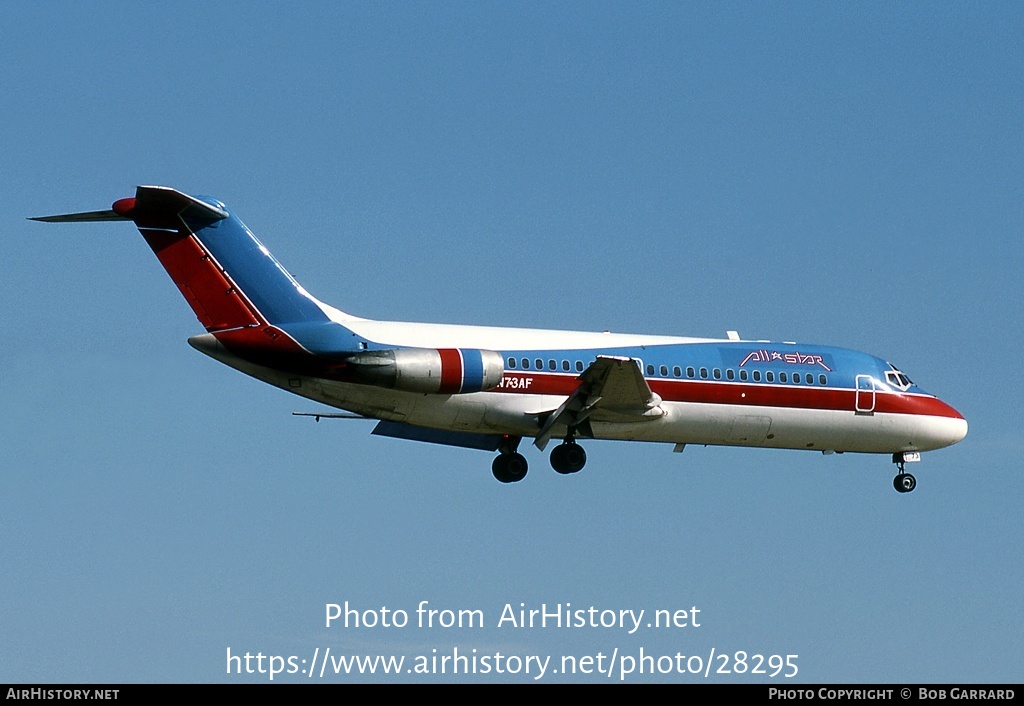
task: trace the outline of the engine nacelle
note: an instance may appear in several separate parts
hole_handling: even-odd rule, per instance
[[[494,351],[470,349],[430,349],[404,348],[358,353],[346,359],[352,379],[356,382],[412,392],[448,394],[468,393],[492,389],[501,383],[505,371],[502,355]]]

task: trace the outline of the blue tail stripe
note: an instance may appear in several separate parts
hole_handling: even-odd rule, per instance
[[[279,327],[286,332],[308,351],[316,354],[329,355],[343,353],[350,353],[365,349],[360,345],[367,342],[349,329],[342,325],[332,321],[325,322],[307,322],[285,324]]]
[[[299,290],[299,285],[238,218],[233,215],[224,220],[189,224],[198,239],[227,272],[241,292],[253,303],[268,323],[276,325],[303,322],[329,322],[328,317],[312,299]]]

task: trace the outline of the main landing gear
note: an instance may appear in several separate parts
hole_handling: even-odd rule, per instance
[[[509,483],[521,481],[526,475],[528,471],[528,463],[525,457],[517,452],[518,445],[522,438],[505,436],[499,446],[499,454],[492,463],[492,473],[497,480],[503,483]]]
[[[550,456],[550,462],[553,469],[557,472],[564,475],[579,472],[586,465],[586,454],[584,449],[576,443],[572,437],[567,437],[563,443],[553,449]]]
[[[492,461],[492,473],[497,480],[503,483],[517,482],[526,477],[528,469],[528,463],[525,457],[516,451],[521,438],[515,437],[505,437],[499,447],[499,455]],[[564,475],[576,473],[583,469],[586,463],[586,454],[584,449],[576,443],[570,435],[558,446],[553,449],[550,456],[551,467],[557,472]]]
[[[902,493],[907,493],[913,491],[916,487],[916,480],[913,475],[905,472],[905,466],[906,460],[904,452],[893,453],[893,461],[897,466],[898,472],[894,479],[893,484],[896,491]]]
[[[508,483],[517,482],[523,479],[527,475],[528,467],[527,461],[523,455],[516,452],[500,453],[494,460],[492,464],[492,473],[497,480],[503,483]]]

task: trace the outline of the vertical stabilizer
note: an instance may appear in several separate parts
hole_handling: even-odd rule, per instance
[[[317,303],[280,264],[241,221],[216,200],[192,197],[167,187],[139,186],[133,203],[122,205],[123,214],[132,219],[203,325],[210,332],[236,328],[266,325],[282,326],[292,323],[328,322],[328,318]]]
[[[302,288],[247,227],[218,200],[207,197],[194,197],[166,186],[138,186],[135,196],[118,200],[107,210],[39,217],[31,219],[46,222],[133,221],[206,330],[237,354],[262,360],[274,355],[303,356],[310,353],[343,354],[362,349],[354,333],[337,321],[354,318],[318,301]]]

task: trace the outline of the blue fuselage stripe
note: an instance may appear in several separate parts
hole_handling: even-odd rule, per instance
[[[852,388],[856,386],[856,376],[867,373],[884,382],[888,364],[878,357],[848,349],[819,345],[745,341],[739,342],[691,343],[596,349],[528,350],[506,350],[502,352],[506,371],[537,374],[570,372],[580,374],[575,361],[582,361],[582,368],[589,366],[599,355],[635,358],[641,362],[643,375],[646,379],[687,380],[727,383],[748,381],[739,377],[740,371],[746,370],[750,382],[763,382],[752,378],[755,369],[761,375],[771,371],[777,382],[780,373],[801,373],[799,384],[821,386],[819,375],[825,374],[826,387]],[[565,371],[562,361],[568,361],[571,370]],[[923,392],[916,384],[909,391]],[[812,374],[812,384],[806,381],[806,374]],[[713,378],[716,368],[722,377]],[[734,378],[725,377],[731,368]],[[695,374],[691,377],[687,372],[690,367]],[[525,358],[529,367],[522,366]]]

